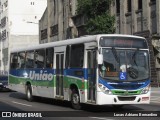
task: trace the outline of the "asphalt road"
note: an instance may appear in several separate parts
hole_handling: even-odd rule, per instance
[[[33,102],[28,102],[26,99],[25,95],[17,92],[0,92],[0,114],[4,116],[0,118],[0,120],[19,120],[17,119],[26,120],[76,120],[122,120],[133,120],[143,119],[148,120],[159,120],[160,118],[160,117],[153,117],[153,115],[160,115],[160,92],[157,90],[152,89],[151,100],[151,104],[147,105],[127,105],[120,109],[116,109],[111,106],[101,106],[83,105],[83,109],[81,110],[75,110],[70,107],[70,103],[68,102],[64,102],[50,99],[42,98],[37,97]],[[140,114],[147,115],[145,114],[150,114],[150,116],[141,117],[139,116]],[[11,114],[12,118],[8,117],[5,116],[9,114]],[[37,116],[39,118],[31,117],[33,116]],[[128,115],[127,117],[125,116]],[[20,117],[22,116],[23,118]]]

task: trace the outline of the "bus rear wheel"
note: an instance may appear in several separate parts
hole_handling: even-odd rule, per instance
[[[72,91],[71,98],[71,102],[72,108],[76,109],[77,110],[81,109],[80,98],[78,92],[79,91],[73,90]]]
[[[31,102],[33,99],[31,87],[31,85],[27,85],[26,93],[27,99],[27,100]]]

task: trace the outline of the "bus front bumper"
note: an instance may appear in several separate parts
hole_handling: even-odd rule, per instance
[[[109,105],[128,104],[149,104],[150,102],[150,92],[146,93],[148,94],[133,95],[124,95],[126,96],[122,95],[107,95],[102,92],[97,92],[97,97],[96,104],[100,105],[104,105],[111,104]]]

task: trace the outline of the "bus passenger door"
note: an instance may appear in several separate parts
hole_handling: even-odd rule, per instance
[[[64,96],[63,89],[63,79],[64,75],[63,77],[64,73],[63,75],[64,60],[64,53],[57,53],[56,56],[56,96]]]
[[[87,61],[88,75],[88,90],[87,95],[88,93],[87,97],[88,95],[87,99],[88,97],[88,102],[95,102],[95,98],[96,86],[96,67],[97,69],[96,60],[96,51],[94,50],[88,50],[87,55]]]

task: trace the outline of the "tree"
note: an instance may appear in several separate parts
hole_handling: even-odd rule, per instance
[[[109,8],[112,3],[112,0],[78,0],[77,13],[77,14],[81,14],[87,16],[88,19],[85,27],[86,31],[90,34],[100,34],[104,33],[108,34],[116,32],[115,31],[114,22],[115,24],[115,16],[113,16],[111,15],[109,10],[111,9]]]

